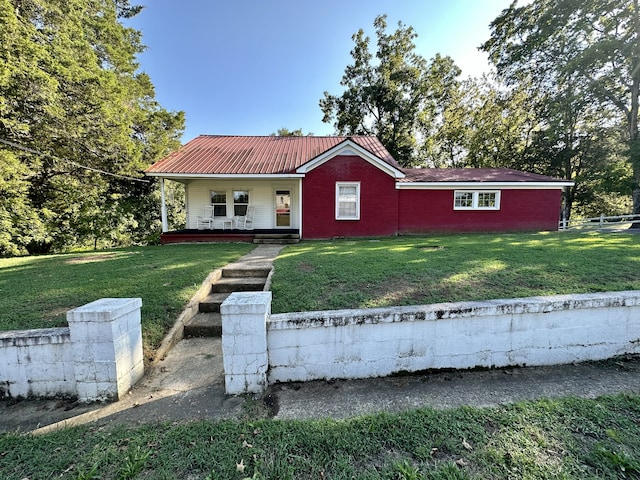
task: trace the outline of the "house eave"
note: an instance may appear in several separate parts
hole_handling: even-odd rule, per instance
[[[401,190],[418,190],[422,189],[437,190],[466,189],[482,189],[486,190],[505,189],[561,189],[565,187],[573,186],[574,182],[565,181],[567,182],[396,182],[396,189]]]
[[[291,174],[228,174],[180,173],[150,172],[145,172],[147,176],[163,178],[174,180],[210,179],[281,179],[302,178],[306,175],[297,173]]]

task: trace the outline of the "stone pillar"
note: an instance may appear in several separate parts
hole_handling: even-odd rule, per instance
[[[271,292],[234,292],[221,304],[222,328],[222,345],[225,376],[225,389],[227,394],[254,393],[259,393],[265,390],[267,386],[268,355],[267,350],[267,331],[266,326],[271,310]]]
[[[144,374],[140,308],[143,301],[139,298],[104,298],[67,312],[73,353],[77,395],[81,401],[114,400],[121,399]]]

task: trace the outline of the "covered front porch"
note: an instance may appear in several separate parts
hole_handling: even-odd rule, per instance
[[[300,242],[300,231],[297,229],[257,229],[251,230],[229,229],[185,229],[165,232],[161,234],[161,244],[188,243],[231,242],[243,242],[261,244],[291,244]]]
[[[302,177],[298,175],[280,176],[276,176],[256,178],[243,176],[233,176],[189,178],[178,176],[161,177],[162,199],[162,226],[161,243],[236,241],[262,243],[296,243],[302,236],[302,207],[301,203]],[[178,181],[185,186],[186,221],[183,229],[169,231],[167,219],[167,210],[164,193],[166,180]]]

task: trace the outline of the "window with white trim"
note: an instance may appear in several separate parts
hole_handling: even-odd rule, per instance
[[[336,220],[360,220],[360,182],[336,182]]]
[[[214,216],[220,216],[225,217],[227,214],[226,191],[210,191],[211,204],[213,205],[214,212]]]
[[[234,216],[246,216],[249,203],[249,191],[243,190],[233,190],[234,208]]]
[[[500,210],[500,191],[487,191],[483,190],[477,191],[460,190],[454,192],[454,210]]]

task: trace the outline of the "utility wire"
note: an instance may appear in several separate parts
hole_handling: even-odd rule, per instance
[[[109,172],[80,164],[70,160],[64,159],[48,154],[36,150],[2,138],[0,138],[0,143],[2,143],[20,150],[40,156],[47,157],[56,160],[66,162],[76,167],[102,174],[122,179],[144,183],[150,183],[149,180],[126,176]]]

